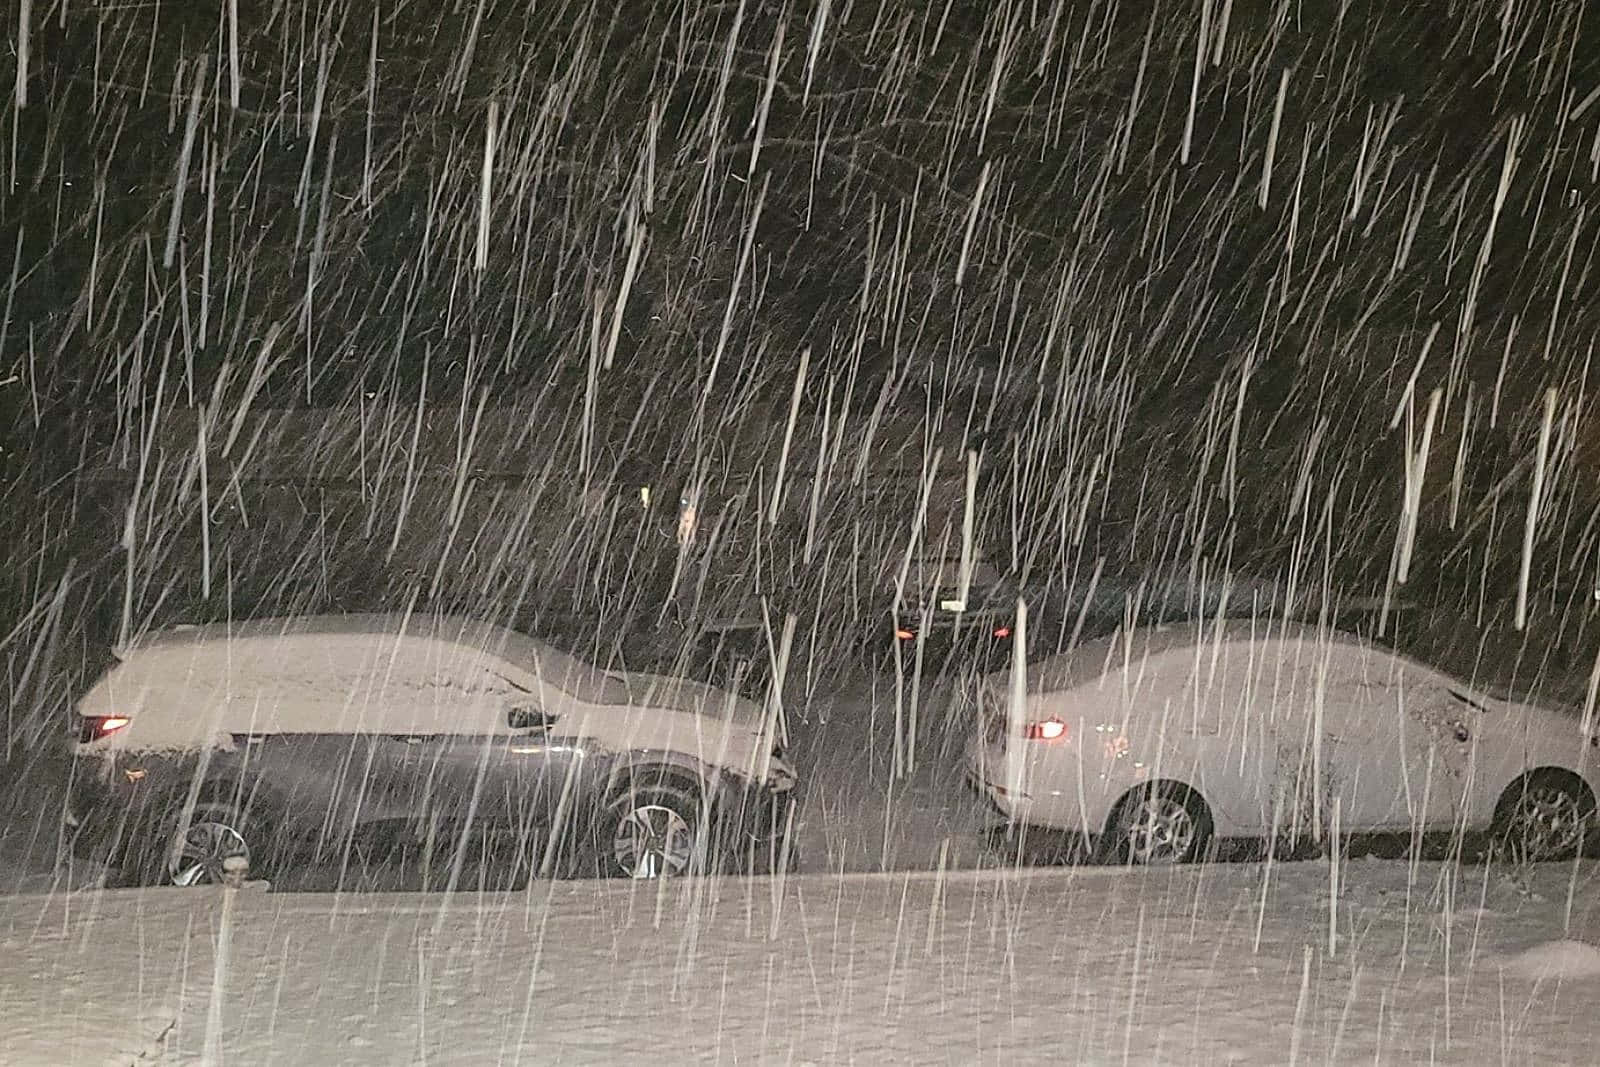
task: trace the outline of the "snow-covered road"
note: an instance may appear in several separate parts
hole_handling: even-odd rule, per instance
[[[1593,1003],[1600,992],[1600,867],[1551,864],[1520,880],[1499,869],[1361,859],[1347,864],[1332,913],[1328,863],[1230,864],[1151,872],[1085,868],[708,880],[676,883],[542,883],[519,895],[301,894],[214,890],[151,890],[13,897],[0,901],[0,1058],[5,1064],[252,1063],[313,1064],[782,1063],[1280,1063],[1303,1062],[1594,1063],[1600,1034]]]

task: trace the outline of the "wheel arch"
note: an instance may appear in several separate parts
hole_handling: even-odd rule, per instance
[[[1118,818],[1125,807],[1141,795],[1169,788],[1187,799],[1191,799],[1199,804],[1213,830],[1216,825],[1216,810],[1198,787],[1177,778],[1156,778],[1129,786],[1109,807],[1101,829],[1107,837],[1113,833]]]
[[[1520,793],[1530,783],[1536,780],[1549,780],[1574,787],[1585,800],[1592,818],[1596,809],[1597,801],[1595,790],[1584,776],[1570,768],[1558,765],[1542,765],[1525,771],[1506,785],[1500,793],[1494,807],[1492,826],[1499,827],[1513,808]]]
[[[276,835],[283,818],[280,798],[263,786],[252,788],[236,777],[215,775],[145,798],[131,817],[120,826],[111,864],[119,870],[120,877],[132,885],[163,884],[162,868],[178,834],[187,832],[200,816],[220,811],[235,816],[229,820],[246,840],[252,854],[252,863],[259,869],[262,862],[274,856],[280,844]]]
[[[714,804],[716,799],[712,792],[712,780],[714,776],[703,763],[686,755],[663,751],[624,754],[614,761],[606,773],[600,796],[603,805],[618,797],[623,790],[640,781],[672,785],[701,794],[708,803]]]

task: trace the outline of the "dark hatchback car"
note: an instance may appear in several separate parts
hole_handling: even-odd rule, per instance
[[[221,880],[224,870],[247,867],[253,877],[339,856],[370,831],[400,829],[418,841],[449,842],[483,830],[510,836],[522,869],[546,874],[583,872],[642,878],[731,870],[766,872],[790,866],[795,775],[760,704],[688,680],[601,670],[512,630],[455,617],[327,616],[177,628],[137,641],[79,702],[72,813],[79,848],[105,859],[131,882],[188,884]]]

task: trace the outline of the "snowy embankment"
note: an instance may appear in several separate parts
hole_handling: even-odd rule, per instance
[[[673,883],[543,883],[516,895],[281,895],[254,890],[149,890],[8,898],[0,906],[0,1063],[470,1064],[659,1062],[914,1063],[1496,1062],[1591,1063],[1600,1032],[1593,1005],[1600,992],[1600,868],[1552,864],[1520,879],[1490,868],[1368,860],[1346,864],[1333,909],[1328,864],[1222,865],[1150,872],[1094,868],[710,880]]]

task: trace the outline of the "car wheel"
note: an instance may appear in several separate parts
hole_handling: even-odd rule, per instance
[[[609,877],[650,879],[680,876],[699,872],[706,868],[709,844],[702,815],[703,807],[700,792],[669,783],[655,784],[629,783],[606,808],[597,839],[602,871]]]
[[[1570,859],[1578,854],[1596,809],[1594,798],[1582,781],[1575,776],[1560,772],[1540,771],[1526,776],[1507,790],[1498,803],[1494,820],[1493,837],[1497,851],[1515,861],[1540,862]]]
[[[1108,822],[1106,853],[1115,862],[1142,865],[1167,865],[1191,862],[1201,856],[1211,837],[1213,824],[1209,810],[1197,793],[1187,787],[1174,783],[1158,783],[1131,791],[1120,800]]]
[[[246,870],[258,876],[260,855],[252,855],[250,825],[237,807],[223,803],[199,803],[195,807],[183,828],[181,811],[174,811],[155,829],[141,865],[144,883],[187,887],[222,883],[229,868],[244,860]]]

